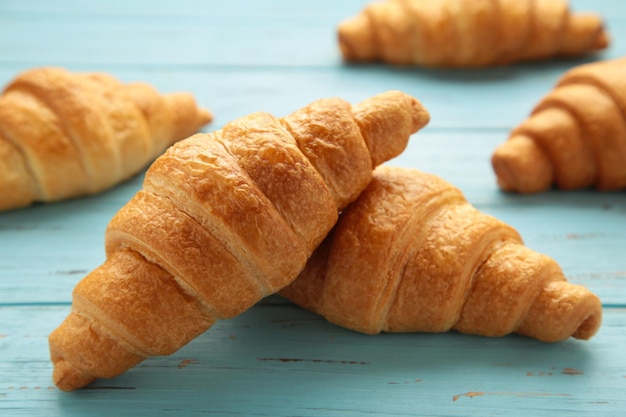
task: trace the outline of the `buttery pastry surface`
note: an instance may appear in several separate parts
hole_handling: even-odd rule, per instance
[[[445,332],[453,329],[465,333],[494,337],[517,333],[548,342],[555,342],[571,337],[587,339],[594,335],[601,324],[602,308],[599,298],[584,287],[567,282],[559,265],[551,258],[527,248],[516,230],[496,218],[482,213],[470,205],[459,190],[440,178],[420,171],[382,165],[375,170],[373,180],[358,198],[343,211],[335,228],[314,253],[297,279],[279,294],[341,326],[368,334],[383,332]]]
[[[428,112],[416,99],[398,91],[391,91],[370,98],[354,106],[338,98],[319,100],[283,118],[278,118],[266,113],[255,113],[233,121],[213,133],[194,135],[173,145],[151,165],[146,174],[143,187],[111,220],[105,235],[106,261],[80,281],[74,290],[71,314],[49,337],[51,357],[54,367],[53,380],[62,390],[75,390],[96,378],[116,376],[150,356],[170,354],[210,327],[217,320],[233,317],[290,283],[303,268],[309,256],[335,224],[339,212],[367,186],[375,166],[403,151],[410,136],[429,122]]]

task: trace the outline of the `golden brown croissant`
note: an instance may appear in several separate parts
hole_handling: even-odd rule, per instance
[[[343,58],[348,61],[381,61],[398,65],[416,65],[430,67],[479,67],[508,64],[514,62],[580,55],[608,47],[609,40],[600,17],[593,13],[571,13],[567,1],[563,0],[389,0],[370,3],[359,15],[341,23],[338,28],[338,39]]]
[[[209,112],[197,107],[192,95],[181,93],[162,96],[148,84],[138,83],[124,85],[111,76],[103,73],[73,73],[61,68],[45,67],[24,71],[7,85],[0,97],[0,197],[0,211],[26,206],[36,201],[49,202],[99,192],[134,175],[174,142],[188,136],[213,119]]]
[[[524,246],[518,233],[511,227],[471,206],[458,189],[438,177],[414,170],[382,166],[375,170],[373,180],[359,198],[344,210],[335,228],[314,253],[298,278],[279,293],[292,301],[323,316],[329,321],[364,333],[393,332],[443,332],[454,329],[464,333],[492,336],[502,336],[513,332],[545,341],[558,341],[571,337],[587,339],[600,327],[602,310],[600,300],[585,288],[568,282],[555,261]]]
[[[79,283],[74,290],[72,312],[49,337],[55,384],[64,390],[76,389],[99,377],[112,377],[125,371],[149,356],[170,354],[210,327],[216,320],[230,318],[244,311],[265,296],[274,293],[294,280],[313,251],[335,224],[340,209],[356,198],[369,182],[375,166],[397,155],[406,147],[409,136],[428,123],[429,114],[417,100],[401,92],[391,91],[371,98],[353,107],[342,99],[322,99],[281,119],[260,112],[234,121],[212,134],[197,134],[172,146],[150,166],[146,174],[143,188],[114,216],[107,229],[105,239],[107,260]]]
[[[509,139],[496,149],[492,157],[492,164],[499,186],[504,190],[524,193],[541,192],[554,186],[567,190],[594,187],[599,190],[617,190],[626,188],[626,57],[578,66],[565,73],[554,89],[543,98],[524,122],[511,132]]]

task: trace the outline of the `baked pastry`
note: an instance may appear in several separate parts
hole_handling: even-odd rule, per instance
[[[136,174],[171,144],[192,134],[211,121],[212,115],[206,110],[197,107],[192,95],[184,93],[161,95],[152,87],[143,83],[123,84],[106,73],[76,73],[57,67],[43,67],[22,72],[6,86],[0,99],[0,211],[26,206],[36,201],[49,202],[100,192]]]
[[[508,140],[496,149],[492,156],[492,164],[499,185],[503,190],[530,193],[544,191],[554,186],[566,190],[580,189],[593,187],[598,190],[617,190],[626,188],[626,57],[603,61],[578,66],[565,73],[552,91],[547,94],[532,111],[531,115],[512,131]]]
[[[397,91],[391,91],[368,99],[355,106],[337,98],[319,100],[281,119],[266,113],[257,113],[235,120],[212,134],[197,134],[172,146],[149,167],[143,187],[111,220],[105,235],[106,261],[80,281],[74,289],[71,313],[49,337],[54,383],[63,390],[74,390],[97,378],[115,377],[150,356],[171,354],[208,328],[217,320],[236,316],[269,294],[273,294],[296,278],[313,251],[335,224],[339,212],[367,186],[375,166],[403,151],[410,136],[430,120],[427,111],[416,99]]]
[[[341,23],[338,28],[338,41],[344,59],[351,62],[366,61],[382,61],[390,64],[432,67],[484,67],[557,57],[573,57],[608,47],[609,39],[600,15],[589,13],[572,13],[566,0],[387,0],[369,3],[358,15]]]
[[[359,198],[343,211],[337,225],[311,257],[299,277],[279,293],[298,305],[322,315],[329,321],[360,332],[371,334],[382,332],[445,332],[452,329],[465,333],[494,337],[516,333],[548,342],[559,341],[571,337],[589,339],[601,324],[602,310],[600,300],[586,288],[568,282],[555,261],[524,246],[516,230],[493,217],[482,213],[469,204],[459,190],[440,178],[415,170],[382,166],[374,171],[374,178]]]

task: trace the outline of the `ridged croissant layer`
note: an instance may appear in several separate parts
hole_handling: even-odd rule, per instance
[[[578,66],[565,73],[553,90],[546,95],[533,110],[530,116],[511,132],[509,139],[496,149],[492,157],[492,163],[499,185],[503,190],[530,193],[544,191],[554,186],[567,190],[593,187],[599,190],[617,190],[626,188],[626,57]]]
[[[508,64],[513,62],[579,55],[608,47],[609,40],[600,16],[589,13],[571,13],[565,0],[387,0],[370,3],[356,16],[341,23],[338,28],[338,40],[343,57],[348,61],[381,61],[398,65],[417,65],[429,67],[479,67]]]
[[[103,73],[73,73],[60,68],[46,67],[24,71],[6,86],[0,98],[0,203],[0,210],[16,209],[37,201],[48,202],[100,192],[134,175],[176,141],[187,137],[212,120],[212,116],[208,111],[198,108],[192,96],[185,93],[161,95],[152,87],[143,83],[123,84],[111,76]]]
[[[372,334],[382,332],[443,332],[453,329],[466,333],[495,337],[516,333],[552,343],[572,337],[589,339],[600,326],[602,313],[600,299],[584,287],[568,283],[556,261],[524,246],[519,234],[511,227],[471,206],[458,189],[438,177],[414,170],[382,166],[375,170],[373,180],[356,201],[343,211],[337,225],[311,257],[299,277],[279,293],[292,301],[323,316],[329,321],[357,331]]]
[[[110,377],[120,374],[149,356],[170,354],[210,327],[216,320],[233,317],[290,283],[303,268],[309,256],[335,224],[339,212],[369,184],[374,166],[397,155],[406,147],[409,136],[428,123],[429,114],[417,100],[401,92],[392,91],[374,97],[354,106],[340,99],[319,100],[281,119],[266,113],[256,113],[229,123],[212,134],[198,134],[175,144],[153,163],[146,174],[143,188],[111,220],[105,235],[106,261],[78,283],[74,291],[72,313],[50,336],[51,357],[55,367],[53,377],[55,384],[64,390],[76,389],[99,377]]]

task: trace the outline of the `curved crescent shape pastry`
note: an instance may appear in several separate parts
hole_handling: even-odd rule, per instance
[[[498,147],[492,155],[492,165],[502,190],[528,193],[544,191],[554,186],[566,190],[593,188],[606,191],[626,189],[626,57],[581,65],[566,72],[553,90],[542,99],[528,118],[512,131],[508,140]]]
[[[35,202],[49,202],[101,192],[137,173],[173,143],[190,135],[212,120],[211,112],[197,107],[191,94],[181,93],[162,95],[146,83],[123,84],[110,75],[103,73],[73,73],[61,68],[45,67],[28,70],[20,74],[6,86],[0,98],[0,203],[0,211],[23,207]]]
[[[481,213],[467,202],[459,190],[440,178],[415,170],[383,166],[375,170],[373,180],[359,198],[343,211],[335,229],[313,254],[300,276],[280,293],[292,301],[323,316],[329,321],[357,331],[372,334],[382,332],[443,332],[453,329],[465,333],[494,337],[517,333],[548,342],[560,341],[571,337],[587,339],[594,335],[601,324],[602,308],[599,298],[584,287],[567,282],[560,268],[552,258],[525,247],[518,233],[511,227],[491,216]]]
[[[338,28],[338,39],[341,52],[346,62],[379,61],[399,65],[415,65],[429,67],[480,67],[502,65],[522,61],[538,60],[554,57],[571,57],[606,48],[610,43],[601,18],[596,13],[571,13],[566,0],[387,0],[370,3],[356,16],[341,23]]]
[[[415,99],[401,92],[391,91],[368,99],[354,106],[338,98],[319,100],[283,118],[278,118],[266,113],[256,113],[233,121],[211,134],[197,134],[172,146],[150,166],[146,174],[143,188],[111,220],[105,235],[106,261],[78,283],[73,293],[72,311],[63,323],[50,335],[49,342],[54,369],[53,380],[62,390],[74,390],[94,380],[118,375],[150,356],[171,354],[211,326],[217,320],[233,317],[290,283],[303,268],[309,256],[335,224],[339,212],[367,186],[375,166],[403,151],[411,134],[423,127],[430,119],[426,109]]]

